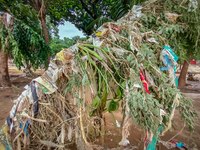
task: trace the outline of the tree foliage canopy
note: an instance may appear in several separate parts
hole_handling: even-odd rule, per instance
[[[152,8],[151,11],[146,11],[142,18],[142,24],[147,28],[154,31],[158,34],[167,39],[170,46],[175,50],[177,54],[181,59],[196,58],[200,58],[199,49],[200,51],[199,39],[200,41],[200,11],[198,3],[196,0],[191,1],[173,0],[174,1],[168,0],[159,0],[154,3],[153,3],[148,7]],[[170,16],[175,18],[170,19]]]
[[[94,1],[86,0],[69,0],[67,1],[63,1],[62,4],[57,7],[51,7],[49,13],[51,14],[52,18],[55,17],[54,20],[62,18],[74,24],[79,30],[83,31],[86,35],[90,35],[96,28],[94,27],[100,27],[103,23],[108,22],[119,19],[120,17],[124,15],[133,4],[137,4],[145,0],[121,0],[117,1],[113,0],[92,0]]]
[[[64,37],[64,39],[54,38],[51,40],[50,45],[50,46],[52,50],[52,56],[55,56],[57,52],[58,54],[59,50],[60,52],[62,48],[67,48],[71,46],[77,42],[78,40],[83,41],[84,41],[88,38],[82,38],[79,36],[75,36],[71,38],[68,38]]]
[[[40,23],[37,17],[37,15],[36,11],[29,6],[20,3],[11,5],[7,4],[1,2],[1,7],[7,8],[3,10],[7,12],[12,16],[12,17],[14,21],[13,26],[14,27],[8,28],[6,27],[2,21],[2,25],[3,23],[0,33],[1,31],[1,44],[5,52],[6,50],[10,51],[18,68],[19,68],[25,64],[31,64],[34,69],[38,68],[39,66],[42,67],[47,66],[47,57],[48,59],[47,52],[51,51],[50,47],[48,46],[40,35],[39,33],[41,32]],[[8,40],[8,42],[9,46],[7,48],[6,44]]]

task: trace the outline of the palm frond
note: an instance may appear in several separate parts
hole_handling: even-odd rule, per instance
[[[108,22],[112,22],[115,21],[110,18],[105,16],[102,16],[96,19],[87,26],[87,28],[91,28],[96,29],[104,24],[104,23]]]
[[[145,1],[146,0],[127,0],[125,4],[124,0],[119,0],[119,2],[118,0],[112,8],[111,12],[113,15],[113,19],[116,20],[117,20],[126,14],[133,6],[133,5],[137,5]]]

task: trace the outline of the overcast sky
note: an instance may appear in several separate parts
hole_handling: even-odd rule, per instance
[[[69,22],[65,22],[65,24],[63,25],[61,25],[57,28],[59,29],[59,33],[60,39],[63,39],[65,37],[71,38],[78,35],[78,36],[83,37],[85,37],[82,32],[77,29],[74,25]]]

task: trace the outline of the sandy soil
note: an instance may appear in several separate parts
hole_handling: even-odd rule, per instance
[[[32,79],[23,77],[19,77],[24,73],[22,71],[18,71],[15,66],[10,66],[9,70],[11,78],[11,83],[14,85],[10,88],[0,90],[0,127],[4,124],[7,117],[13,105],[12,101],[16,99],[21,93],[23,91],[23,87],[27,84],[29,84]],[[118,149],[118,143],[120,142],[121,138],[121,128],[117,128],[114,123],[113,117],[108,113],[105,114],[106,127],[105,125],[106,134],[104,140],[104,146],[108,148]],[[191,133],[187,130],[186,126],[181,133],[176,136],[173,140],[177,142],[181,142],[188,145],[192,147],[196,147],[196,149],[189,148],[192,150],[196,150],[200,149],[200,127],[199,129],[200,120],[199,120],[195,122],[196,127],[195,132]],[[142,138],[144,138],[144,131],[143,131],[138,127],[133,125],[133,121],[130,120],[130,135],[128,139],[130,143],[129,149],[135,149],[142,150],[143,144],[141,141],[143,141]],[[193,105],[194,103],[194,107],[200,117],[200,93],[199,95],[200,87],[200,81],[196,82],[189,81],[187,82],[188,86],[184,89],[180,89],[188,96],[193,98],[194,100]],[[162,138],[161,136],[161,140],[166,141],[170,139],[180,131],[183,127],[183,122],[181,122],[181,119],[179,114],[176,110],[175,114],[174,121],[177,124],[176,129],[166,133]],[[114,113],[114,115],[116,120],[120,123],[122,119],[121,111],[119,110]],[[159,150],[166,150],[168,149],[161,144],[157,144],[159,145],[157,146]],[[103,143],[102,142],[101,138],[97,138],[95,143],[100,145]],[[41,74],[44,70],[39,70],[37,73]],[[124,149],[126,148],[122,148],[120,149]]]

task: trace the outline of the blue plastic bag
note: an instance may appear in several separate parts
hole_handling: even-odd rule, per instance
[[[160,68],[161,71],[166,71],[171,67],[173,67],[175,77],[175,81],[174,81],[176,86],[178,86],[178,80],[176,76],[176,66],[178,58],[178,56],[176,56],[176,54],[172,51],[170,47],[166,46],[164,46],[163,49],[162,53],[163,61],[163,62],[166,67]]]

